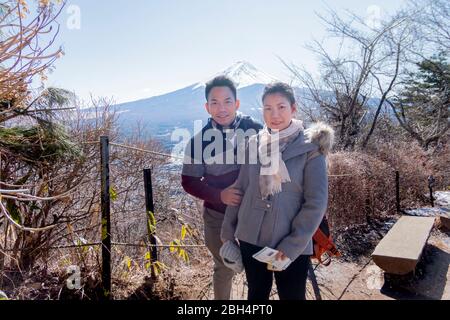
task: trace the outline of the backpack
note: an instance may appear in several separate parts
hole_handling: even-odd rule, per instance
[[[316,232],[313,236],[313,254],[310,258],[318,260],[319,264],[322,264],[326,266],[330,265],[331,261],[331,257],[340,257],[341,255],[332,239],[329,224],[327,218],[325,216]],[[307,161],[308,161],[321,154],[317,151],[308,153]]]

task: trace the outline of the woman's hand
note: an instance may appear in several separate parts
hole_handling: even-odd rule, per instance
[[[240,190],[233,187],[229,187],[221,192],[220,197],[222,202],[228,206],[231,206],[236,207],[240,205],[242,200],[243,193]]]
[[[278,261],[282,261],[288,259],[288,257],[282,252],[280,251],[276,254],[275,259]]]

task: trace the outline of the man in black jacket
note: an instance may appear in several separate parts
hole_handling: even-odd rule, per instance
[[[237,90],[232,80],[224,76],[219,76],[207,83],[205,91],[206,101],[205,107],[210,116],[207,125],[190,141],[186,149],[187,160],[183,163],[182,180],[182,186],[186,192],[204,201],[203,213],[205,242],[214,259],[214,270],[213,279],[214,295],[216,300],[228,300],[230,296],[233,275],[233,271],[224,265],[219,253],[222,243],[220,237],[222,223],[227,205],[239,205],[242,199],[242,195],[240,191],[232,187],[238,176],[240,167],[238,161],[237,149],[239,142],[240,133],[244,133],[245,137],[256,134],[263,126],[250,117],[242,115],[237,112],[241,103],[237,98]]]

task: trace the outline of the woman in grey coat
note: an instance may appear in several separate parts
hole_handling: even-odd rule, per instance
[[[331,148],[334,134],[330,127],[322,123],[318,123],[305,130],[301,121],[294,118],[297,109],[293,89],[285,83],[274,83],[265,88],[263,96],[263,109],[265,128],[258,135],[251,137],[246,148],[248,160],[242,166],[235,188],[241,190],[244,194],[241,204],[236,207],[229,206],[226,211],[221,233],[221,237],[225,247],[239,245],[241,255],[247,278],[249,300],[267,300],[270,294],[274,272],[280,300],[304,300],[309,258],[313,252],[312,237],[317,230],[325,214],[328,198],[328,182],[326,156]],[[271,266],[256,259],[252,256],[265,247],[276,249],[276,260],[288,264],[287,270],[273,272]],[[257,153],[257,160],[252,162],[254,153]]]

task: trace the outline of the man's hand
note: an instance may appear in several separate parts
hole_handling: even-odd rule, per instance
[[[243,193],[239,190],[232,187],[223,190],[220,195],[221,201],[228,206],[232,206],[235,207],[240,205],[242,200]]]

